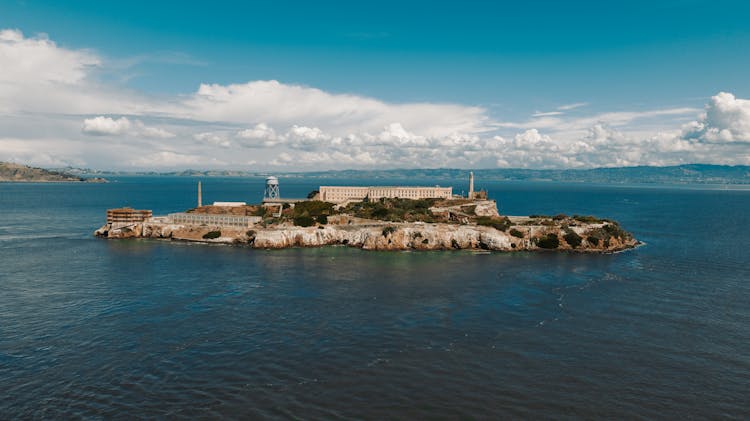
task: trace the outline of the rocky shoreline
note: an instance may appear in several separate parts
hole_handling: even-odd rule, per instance
[[[531,251],[554,250],[590,253],[611,253],[636,247],[640,243],[616,223],[611,221],[586,222],[570,217],[506,217],[510,223],[505,227],[484,226],[475,224],[464,224],[405,222],[397,223],[373,220],[356,220],[341,214],[329,218],[327,224],[307,227],[285,224],[267,227],[258,226],[246,229],[242,228],[202,225],[175,224],[158,217],[139,223],[109,223],[96,230],[95,235],[106,238],[148,238],[213,243],[243,245],[258,249],[280,249],[294,247],[315,247],[341,245],[369,250],[454,250]]]

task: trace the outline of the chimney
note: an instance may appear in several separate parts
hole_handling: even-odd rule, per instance
[[[474,199],[474,176],[473,172],[470,172],[469,189],[468,199]]]
[[[202,194],[201,183],[202,182],[198,181],[198,193],[197,202],[197,206],[200,207],[202,206]]]

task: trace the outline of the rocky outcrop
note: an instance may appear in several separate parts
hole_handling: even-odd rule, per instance
[[[155,238],[213,243],[245,244],[254,248],[275,249],[294,247],[316,247],[334,245],[342,245],[370,250],[446,250],[457,249],[510,251],[533,250],[572,250],[582,252],[611,252],[632,248],[640,243],[613,222],[584,223],[570,219],[554,221],[545,219],[541,220],[524,217],[510,217],[512,225],[505,231],[493,227],[470,224],[424,223],[394,223],[366,220],[353,221],[346,218],[333,219],[333,224],[308,227],[301,227],[290,225],[244,229],[173,224],[159,220],[120,226],[108,224],[96,231],[96,235],[108,238]]]

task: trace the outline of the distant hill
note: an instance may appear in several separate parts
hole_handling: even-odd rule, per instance
[[[677,166],[659,167],[649,166],[585,169],[545,170],[521,169],[481,169],[473,170],[478,180],[504,181],[534,181],[579,182],[617,184],[750,184],[750,166],[730,166],[699,164],[690,164]],[[397,169],[395,170],[350,170],[295,173],[279,173],[273,174],[282,177],[307,177],[353,179],[462,179],[468,177],[469,169]]]
[[[48,170],[40,168],[36,168],[13,163],[0,162],[0,182],[102,182],[107,181],[101,178],[83,178],[62,172]]]
[[[517,169],[479,169],[473,170],[478,180],[499,181],[534,181],[579,182],[615,184],[717,184],[750,185],[750,166],[735,166],[700,164],[689,164],[685,165],[660,167],[648,166],[607,168],[551,170]],[[469,169],[453,169],[449,168],[427,169],[357,170],[339,170],[304,172],[217,170],[187,170],[168,172],[112,172],[75,168],[66,168],[59,171],[80,176],[125,175],[213,177],[262,177],[268,175],[274,175],[285,178],[330,178],[358,180],[382,180],[416,179],[455,180],[468,178]]]

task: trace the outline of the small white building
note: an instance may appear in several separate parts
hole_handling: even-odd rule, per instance
[[[246,202],[213,202],[213,206],[228,207],[233,207],[246,206]]]

